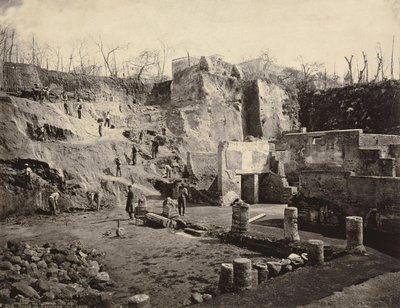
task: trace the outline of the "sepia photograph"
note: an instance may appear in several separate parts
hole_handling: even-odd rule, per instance
[[[13,308],[157,308],[197,307],[226,308],[300,307],[307,308],[400,308],[400,0],[0,0],[0,308]]]

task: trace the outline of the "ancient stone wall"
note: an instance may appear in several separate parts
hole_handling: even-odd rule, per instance
[[[370,133],[400,134],[400,82],[391,80],[377,83],[360,84],[339,88],[332,88],[325,91],[308,92],[299,96],[299,102],[301,107],[300,114],[300,121],[302,126],[306,126],[309,131],[340,129],[357,128],[362,128],[365,132]]]
[[[400,228],[400,178],[388,177],[366,176],[355,176],[350,174],[350,172],[320,171],[302,171],[300,178],[300,194],[296,198],[294,202],[302,214],[302,218],[307,221],[331,224],[338,224],[343,221],[345,216],[361,216],[367,224],[371,228],[392,232],[399,232]]]
[[[198,64],[200,59],[199,58],[191,57],[180,57],[182,58],[173,59],[172,62],[172,74],[174,77],[177,73],[182,71],[191,66]]]
[[[218,191],[223,195],[232,190],[241,196],[241,175],[258,174],[268,173],[270,171],[269,167],[270,163],[270,153],[271,149],[269,143],[263,140],[251,142],[220,142],[218,149]]]
[[[390,142],[399,142],[400,140],[397,136],[383,135],[364,135],[361,130],[341,130],[339,131],[328,131],[286,134],[282,140],[290,154],[290,160],[285,159],[285,167],[286,173],[290,178],[290,170],[294,169],[299,170],[319,169],[328,170],[333,170],[352,171],[359,175],[388,176],[395,176],[395,158],[388,155]],[[372,142],[373,146],[369,146]]]

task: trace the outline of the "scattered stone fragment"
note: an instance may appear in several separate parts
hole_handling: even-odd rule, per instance
[[[203,230],[198,230],[191,228],[186,228],[185,227],[184,232],[194,236],[201,237],[203,236],[208,232]]]
[[[208,300],[212,299],[212,295],[210,294],[205,293],[205,294],[202,295],[202,297],[204,301],[208,301]]]
[[[12,263],[9,261],[0,261],[0,269],[3,270],[12,270],[14,269]]]
[[[291,260],[289,259],[282,259],[280,263],[281,263],[282,266],[286,266],[291,264]]]
[[[289,255],[288,258],[291,262],[292,264],[296,266],[300,266],[304,264],[304,259],[300,256],[296,254],[293,253]]]
[[[80,263],[78,257],[77,258],[76,254],[73,254],[71,253],[67,255],[66,260],[67,261],[71,263]]]
[[[138,294],[133,296],[128,299],[128,307],[131,308],[150,308],[150,299],[148,295],[144,294]]]
[[[109,274],[106,272],[100,272],[96,275],[96,279],[101,282],[106,282],[110,280]]]
[[[23,282],[17,282],[12,284],[13,290],[13,292],[11,293],[19,294],[27,298],[34,298],[39,299],[40,297],[38,293],[31,287]]]
[[[50,285],[49,281],[42,279],[38,279],[34,286],[37,291],[42,292],[46,292],[50,290]]]
[[[197,292],[193,293],[191,295],[192,300],[196,303],[200,303],[203,302],[203,298],[201,294]]]
[[[252,272],[252,280],[251,284],[252,288],[256,288],[258,285],[258,271],[255,269],[253,269]]]
[[[47,263],[45,261],[41,260],[37,263],[37,265],[38,269],[43,270],[47,268]]]
[[[290,265],[287,265],[283,266],[281,270],[281,274],[283,274],[289,272],[293,270],[293,266],[289,264]]]
[[[271,261],[267,262],[267,264],[269,273],[269,277],[277,277],[281,271],[281,269],[282,267],[280,262],[276,262]]]
[[[52,292],[45,292],[42,297],[42,300],[46,300],[51,301],[55,299],[55,294]]]
[[[269,272],[268,269],[268,264],[258,263],[253,266],[258,272],[258,284],[261,284],[267,281]]]
[[[5,288],[0,290],[0,303],[9,303],[10,301],[10,290]]]

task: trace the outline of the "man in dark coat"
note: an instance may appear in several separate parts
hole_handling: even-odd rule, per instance
[[[133,214],[134,208],[133,203],[134,205],[134,195],[132,185],[129,185],[128,188],[128,192],[126,205],[126,209],[125,209],[128,214],[130,219],[133,219]]]

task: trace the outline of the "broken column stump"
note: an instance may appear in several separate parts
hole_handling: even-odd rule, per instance
[[[239,201],[232,205],[232,219],[231,232],[243,233],[248,231],[249,227],[249,205],[243,202],[244,201]]]
[[[233,289],[236,290],[243,290],[250,289],[252,285],[252,264],[250,259],[244,258],[238,258],[233,261]]]
[[[291,241],[299,241],[300,239],[298,231],[298,209],[294,207],[288,207],[284,209],[284,238]]]
[[[315,264],[320,265],[324,264],[324,245],[323,241],[319,240],[310,240],[306,243],[308,243],[307,247],[308,249],[307,254],[308,252],[308,259],[311,264]]]
[[[254,270],[255,268],[258,272],[258,284],[261,284],[265,282],[268,278],[269,270],[268,272],[268,267],[266,264],[258,263],[254,265]]]
[[[363,244],[363,218],[358,216],[349,216],[347,217],[346,218],[346,236],[347,242],[346,251],[352,253],[360,254],[364,254],[366,252],[365,248]]]
[[[228,292],[232,290],[233,282],[233,264],[231,263],[222,263],[221,265],[219,281],[218,287],[221,292]]]
[[[133,296],[128,299],[128,308],[149,308],[151,307],[150,303],[150,299],[148,295],[144,294],[138,294]]]

